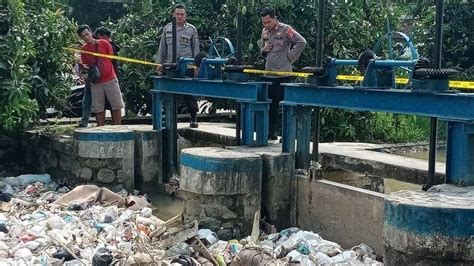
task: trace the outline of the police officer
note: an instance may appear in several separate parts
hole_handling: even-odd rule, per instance
[[[173,15],[176,19],[177,31],[177,57],[181,57],[194,58],[199,52],[199,41],[197,29],[192,25],[186,22],[187,15],[185,5],[179,4],[174,6],[173,11]],[[172,53],[173,55],[172,34],[172,23],[168,23],[163,29],[163,31],[158,49],[156,62],[160,64],[173,62]],[[198,106],[196,98],[187,94],[184,98],[186,107],[191,116],[190,127],[193,128],[198,128],[197,118]],[[157,66],[156,71],[160,75],[162,72],[162,68]]]
[[[264,27],[261,36],[262,46],[261,53],[266,59],[266,70],[279,71],[292,71],[292,63],[298,60],[307,43],[305,39],[289,25],[279,22],[273,9],[268,7],[264,7],[259,11],[262,23]],[[272,83],[268,89],[268,97],[273,101],[270,105],[269,126],[269,139],[274,140],[278,140],[279,122],[279,102],[284,98],[284,87],[280,84],[290,82],[290,77],[273,76],[267,75],[263,79]]]

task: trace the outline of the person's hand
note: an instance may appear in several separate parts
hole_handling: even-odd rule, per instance
[[[80,85],[85,84],[86,82],[86,77],[84,75],[80,75],[77,81],[79,84]]]
[[[273,46],[271,43],[267,42],[265,42],[265,46],[262,48],[262,52],[268,53],[269,52],[272,50]]]
[[[194,69],[193,67],[194,77],[197,78],[199,74],[199,68],[195,67]]]
[[[158,75],[162,75],[162,66],[160,65],[158,66],[156,66],[155,71]]]
[[[80,71],[83,72],[87,73],[87,72],[90,67],[88,65],[80,63],[79,66]]]

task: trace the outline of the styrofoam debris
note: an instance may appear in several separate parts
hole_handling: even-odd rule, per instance
[[[32,252],[27,248],[20,248],[14,253],[14,257],[26,260],[30,260],[32,257]]]
[[[331,257],[332,260],[336,263],[347,261],[350,259],[357,259],[357,255],[354,251],[350,250],[349,251],[345,251],[335,256]]]
[[[141,212],[141,216],[147,218],[151,217],[152,213],[152,209],[148,207],[143,208],[140,212]]]
[[[301,260],[302,254],[296,250],[293,250],[287,254],[286,257],[290,262],[300,262]]]
[[[329,256],[324,253],[320,252],[317,252],[315,255],[317,259],[317,262],[318,264],[333,263],[333,260]]]
[[[30,251],[34,251],[40,247],[41,246],[40,242],[36,241],[30,241],[26,243],[25,242],[24,247],[29,249]]]
[[[300,265],[312,266],[316,266],[317,264],[313,261],[309,255],[302,255],[300,261]]]
[[[65,223],[63,219],[61,217],[57,216],[53,216],[49,218],[46,223],[49,230],[50,229],[63,229]]]

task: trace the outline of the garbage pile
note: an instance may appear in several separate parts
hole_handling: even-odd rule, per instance
[[[113,263],[117,265],[144,264],[151,264],[163,258],[165,250],[154,242],[155,238],[160,237],[158,230],[165,232],[166,223],[152,215],[152,210],[144,197],[133,196],[123,197],[107,189],[91,185],[79,186],[71,191],[65,187],[58,189],[57,185],[52,183],[48,175],[24,175],[24,176],[4,178],[0,185],[2,187],[0,221],[0,265],[30,265],[34,264],[51,265],[109,265]]]
[[[180,215],[167,221],[161,220],[153,215],[149,204],[144,197],[127,195],[124,191],[118,193],[92,185],[79,186],[71,190],[53,183],[48,175],[22,175],[24,176],[4,178],[0,184],[0,265],[9,265],[173,265],[288,265],[292,264],[311,265],[342,263],[346,265],[384,265],[377,261],[371,248],[364,244],[355,247],[350,250],[344,250],[336,243],[325,240],[317,234],[292,227],[277,233],[266,235],[260,231],[257,218],[251,235],[243,240],[220,241],[215,233],[208,229],[200,229],[196,221],[184,225]]]
[[[250,236],[240,241],[234,240],[227,241],[217,240],[217,236],[213,233],[206,229],[199,230],[198,237],[204,238],[204,242],[210,244],[208,248],[209,252],[215,257],[218,265],[296,265],[383,265],[383,263],[377,261],[372,249],[364,243],[345,251],[336,243],[325,240],[318,235],[312,232],[300,230],[299,228],[293,227],[281,231],[281,232],[259,237],[256,245]]]

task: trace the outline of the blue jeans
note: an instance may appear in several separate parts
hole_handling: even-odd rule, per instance
[[[88,125],[91,114],[91,88],[87,86],[86,87],[84,90],[84,92],[82,104],[82,117],[80,122],[80,126],[85,127]]]

